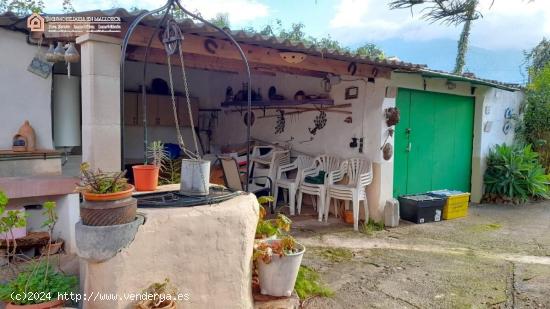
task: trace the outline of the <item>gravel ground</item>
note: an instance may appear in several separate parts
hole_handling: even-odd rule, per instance
[[[354,232],[349,225],[345,225],[338,219],[331,219],[328,224],[316,222],[313,216],[296,217],[293,229],[298,240],[308,247],[302,263],[320,272],[322,279],[336,292],[333,298],[312,298],[303,303],[304,308],[529,308],[550,308],[550,201],[517,206],[505,205],[479,205],[470,207],[469,217],[465,218],[419,225],[402,222],[399,227],[377,232],[371,235]]]

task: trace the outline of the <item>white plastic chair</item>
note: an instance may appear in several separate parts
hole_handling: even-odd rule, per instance
[[[277,174],[277,176],[274,182],[274,186],[273,190],[275,203],[275,208],[278,196],[278,189],[280,188],[288,190],[288,203],[290,210],[290,214],[291,216],[295,215],[295,209],[296,193],[300,184],[302,177],[303,170],[312,166],[315,160],[312,157],[303,155],[299,155],[292,163],[280,165]],[[294,178],[289,178],[294,172],[296,173]]]
[[[334,156],[326,155],[322,155],[315,158],[313,167],[304,169],[302,174],[297,199],[297,205],[298,213],[301,213],[301,208],[303,193],[318,197],[318,220],[322,222],[323,215],[325,211],[324,208],[326,196],[326,182],[329,173],[338,169],[340,165],[340,159]],[[317,176],[321,170],[325,172],[325,177],[322,184],[314,184],[305,182],[305,178],[309,176]]]
[[[342,164],[340,169],[334,171],[329,174],[327,182],[326,206],[325,213],[325,218],[328,218],[328,214],[332,198],[346,201],[347,206],[351,200],[352,205],[354,224],[354,230],[358,231],[359,208],[361,200],[363,202],[365,213],[365,220],[368,220],[369,215],[368,208],[368,203],[365,190],[368,185],[372,183],[373,174],[372,173],[372,165],[370,161],[359,158],[354,158],[346,161]],[[348,184],[336,184],[340,181],[347,175],[348,179]]]
[[[275,146],[268,145],[266,146],[255,146],[252,151],[250,157],[249,174],[259,177],[255,181],[256,184],[261,185],[265,185],[265,178],[259,176],[265,176],[269,177],[275,181],[275,178],[278,166],[272,168],[273,158],[274,153],[278,151],[286,151],[284,156],[283,156],[275,163],[280,164],[288,164],[290,161],[290,155],[289,151]]]

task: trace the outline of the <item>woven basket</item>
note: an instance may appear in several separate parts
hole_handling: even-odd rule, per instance
[[[111,201],[103,201],[99,202],[89,201],[83,201],[80,206],[80,216],[84,225],[95,226],[102,226],[117,225],[129,223],[136,219],[137,201],[135,198],[126,198],[121,200]]]

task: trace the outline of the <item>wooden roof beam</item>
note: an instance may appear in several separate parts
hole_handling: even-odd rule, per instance
[[[349,62],[309,55],[300,63],[292,64],[285,61],[279,56],[279,50],[271,48],[256,46],[249,44],[239,44],[245,53],[249,62],[264,65],[268,65],[283,68],[288,68],[309,71],[330,73],[338,75],[351,75],[348,71]],[[201,36],[192,34],[184,34],[183,49],[184,53],[206,56],[213,56],[223,59],[237,60],[241,61],[240,55],[235,47],[229,41]],[[356,63],[357,68],[354,76],[367,77],[380,77],[389,78],[391,73],[391,69],[383,67],[360,63]],[[142,26],[138,26],[130,39],[129,45],[145,47],[154,29],[149,27]],[[154,37],[151,45],[153,49],[165,49],[158,34]],[[205,47],[208,43],[210,51]]]
[[[245,69],[244,63],[240,60],[226,59],[215,56],[206,56],[197,54],[185,53],[183,54],[186,67],[205,70],[233,73],[244,73]],[[282,66],[276,66],[251,62],[253,63],[249,63],[252,74],[267,75],[274,75],[278,72],[306,76],[321,78],[326,76],[325,72],[306,70]],[[148,62],[153,63],[167,65],[167,58],[164,50],[154,48],[149,50]],[[131,47],[127,53],[127,60],[143,62],[145,59],[145,47]],[[175,55],[171,57],[171,64],[175,66],[180,66],[179,56]]]

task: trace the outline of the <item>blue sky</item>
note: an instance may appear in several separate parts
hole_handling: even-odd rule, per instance
[[[280,19],[285,26],[298,22],[304,23],[306,33],[315,36],[329,35],[347,46],[356,47],[366,42],[375,42],[389,54],[408,61],[427,64],[432,68],[450,70],[455,58],[454,50],[460,31],[459,27],[431,24],[421,19],[419,11],[402,10],[392,11],[388,9],[388,0],[195,0],[181,0],[185,6],[199,12],[206,17],[213,17],[219,13],[228,13],[232,29],[238,29],[249,26],[260,27]],[[523,60],[522,52],[536,45],[544,36],[550,37],[550,9],[549,0],[539,0],[529,3],[525,0],[495,0],[494,5],[490,6],[491,0],[480,0],[484,18],[475,22],[472,30],[468,69],[479,76],[512,82],[523,82],[523,77],[520,73],[520,67]],[[150,9],[161,6],[164,2],[157,0],[72,0],[77,11],[137,6],[141,8]],[[62,0],[46,0],[46,13],[60,12]]]

